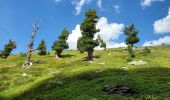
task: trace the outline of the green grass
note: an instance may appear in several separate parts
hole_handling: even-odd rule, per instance
[[[138,50],[136,60],[142,60],[147,62],[147,64],[139,66],[129,65],[126,59],[127,52],[121,48],[115,49],[109,49],[105,51],[95,51],[94,54],[96,61],[92,62],[83,61],[86,56],[86,53],[81,54],[77,51],[74,50],[70,51],[64,51],[62,60],[56,60],[53,54],[45,56],[39,56],[35,53],[32,58],[34,60],[45,60],[48,62],[45,64],[35,64],[28,69],[22,69],[21,67],[25,57],[18,55],[12,55],[7,59],[0,59],[0,99],[14,99],[18,100],[25,99],[45,99],[69,100],[91,100],[95,99],[100,100],[123,100],[132,99],[157,100],[161,100],[170,99],[170,46],[160,46],[156,47],[149,47],[151,50],[151,54],[147,55],[142,54]],[[111,86],[122,85],[127,86],[135,90],[135,94],[129,97],[124,96],[117,94],[107,95],[102,91],[102,87],[106,85],[113,85]],[[22,76],[23,72],[27,74],[27,76]]]

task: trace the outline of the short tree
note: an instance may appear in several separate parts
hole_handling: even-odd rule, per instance
[[[97,39],[101,48],[105,48],[103,49],[106,50],[106,43],[100,36],[99,34],[97,38]]]
[[[41,55],[46,55],[47,54],[45,41],[46,40],[42,39],[37,49],[39,50],[38,55],[43,56]]]
[[[56,55],[56,57],[58,60],[61,56],[61,54],[64,49],[68,49],[69,47],[67,42],[66,42],[68,38],[69,34],[68,30],[66,29],[64,29],[58,39],[59,40],[57,40],[53,43],[52,50],[54,50]]]
[[[77,47],[78,49],[81,53],[86,52],[88,53],[87,60],[89,61],[93,60],[93,55],[94,47],[98,46],[99,44],[97,40],[94,40],[94,35],[98,32],[100,31],[97,29],[96,28],[96,24],[98,21],[98,16],[96,14],[96,10],[91,10],[91,9],[87,11],[85,17],[86,15],[86,17],[82,23],[80,27],[81,31],[82,37],[81,36],[78,40]]]
[[[3,51],[0,51],[0,57],[5,59],[11,54],[12,50],[16,48],[16,44],[15,41],[9,40],[9,41],[5,46],[4,44],[4,48]]]
[[[127,37],[125,41],[125,42],[128,46],[128,50],[129,54],[133,59],[135,56],[134,52],[132,48],[133,47],[135,43],[139,42],[139,38],[137,37],[138,33],[138,30],[135,29],[135,25],[133,24],[129,25],[131,26],[125,27],[124,34],[128,36]]]
[[[146,46],[143,50],[143,54],[150,54],[150,49],[147,47]]]

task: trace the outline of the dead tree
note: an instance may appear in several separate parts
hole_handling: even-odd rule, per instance
[[[39,28],[39,20],[37,20],[37,21],[33,23],[33,29],[30,42],[28,45],[28,49],[26,59],[22,66],[22,68],[27,68],[31,66],[32,66],[31,58],[32,54],[33,51],[36,50],[38,50],[33,48],[34,40],[36,34]]]

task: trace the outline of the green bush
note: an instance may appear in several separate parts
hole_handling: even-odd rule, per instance
[[[143,49],[143,54],[150,54],[150,49],[146,47]]]
[[[131,56],[127,56],[127,61],[129,62],[133,60]]]

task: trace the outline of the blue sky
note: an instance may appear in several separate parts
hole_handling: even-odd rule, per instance
[[[79,27],[84,18],[84,13],[89,9],[96,9],[99,17],[100,17],[100,23],[98,23],[98,27],[103,31],[100,33],[103,37],[103,39],[107,41],[109,47],[114,47],[114,44],[118,46],[123,44],[125,37],[122,32],[124,27],[132,23],[135,23],[136,27],[139,31],[140,42],[135,45],[158,45],[161,43],[170,43],[170,9],[169,11],[170,5],[170,0],[0,0],[0,49],[3,49],[3,45],[7,43],[9,39],[15,40],[17,44],[17,49],[12,52],[16,53],[21,52],[26,52],[27,48],[27,44],[29,41],[32,30],[32,23],[38,18],[40,18],[40,27],[35,38],[35,43],[34,47],[37,47],[41,39],[44,38],[47,44],[47,49],[51,51],[51,46],[63,29],[66,28],[70,31],[70,37],[68,41],[73,47],[69,49],[74,49],[75,42],[78,37],[76,36],[80,36]],[[110,34],[110,38],[108,38]]]

